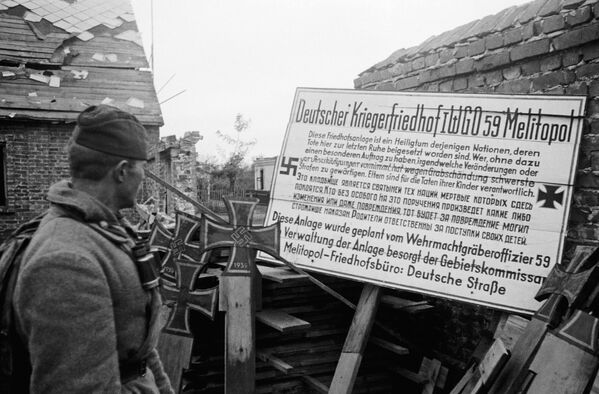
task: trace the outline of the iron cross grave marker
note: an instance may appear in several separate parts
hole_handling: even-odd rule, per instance
[[[257,199],[238,199],[234,200],[224,199],[229,217],[229,224],[221,224],[205,217],[202,218],[202,224],[200,228],[200,243],[203,250],[208,250],[221,247],[227,247],[232,249],[223,276],[251,276],[255,273],[256,269],[252,256],[257,249],[272,255],[278,255],[280,243],[280,228],[278,223],[265,227],[252,227],[252,216],[258,201]]]
[[[198,243],[192,241],[192,238],[200,226],[201,219],[192,215],[177,210],[176,217],[176,223],[174,235],[168,230],[158,221],[156,221],[150,238],[150,242],[151,246],[165,253],[166,253],[161,263],[161,278],[173,283],[177,283],[177,271],[176,260],[182,260],[200,262],[202,257],[202,251]]]
[[[217,288],[195,289],[195,283],[198,275],[203,268],[205,264],[192,263],[182,260],[176,260],[177,274],[177,287],[173,286],[165,282],[162,288],[162,293],[167,302],[173,304],[168,321],[163,331],[171,334],[193,337],[189,323],[189,310],[192,309],[198,311],[213,320],[216,312]]]
[[[203,250],[224,247],[231,248],[230,256],[219,283],[219,305],[221,310],[226,311],[225,324],[225,393],[230,394],[254,393],[255,381],[255,314],[259,295],[257,291],[260,276],[255,263],[255,252],[260,250],[275,256],[279,254],[280,240],[280,227],[278,223],[265,227],[253,227],[251,221],[258,199],[224,199],[229,217],[229,224],[220,224],[203,216],[200,228],[200,243]]]

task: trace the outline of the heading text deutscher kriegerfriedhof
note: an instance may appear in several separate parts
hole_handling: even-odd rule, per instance
[[[297,89],[284,145],[276,166],[267,222],[281,221],[282,227],[282,255],[302,267],[324,273],[517,311],[532,312],[538,308],[534,295],[545,277],[561,255],[581,130],[584,101],[583,97],[505,96],[377,92],[342,90]]]

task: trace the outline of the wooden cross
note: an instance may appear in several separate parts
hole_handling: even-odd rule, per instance
[[[195,289],[195,284],[198,274],[204,268],[205,263],[200,264],[187,262],[182,260],[176,260],[177,272],[177,286],[175,287],[166,282],[163,284],[162,291],[164,298],[174,304],[170,313],[168,321],[162,332],[185,336],[194,337],[189,326],[189,310],[192,309],[198,311],[213,320],[215,315],[216,307],[217,287],[199,290]]]
[[[191,240],[200,225],[200,220],[196,217],[177,210],[176,217],[176,225],[173,235],[156,220],[150,239],[150,244],[157,249],[166,253],[162,261],[161,278],[173,283],[177,283],[177,269],[176,260],[183,260],[200,262],[202,258],[202,251],[198,243],[191,242]]]
[[[260,300],[257,291],[260,275],[255,264],[255,254],[257,249],[273,255],[278,255],[280,246],[280,228],[279,223],[266,227],[251,227],[253,211],[258,203],[258,199],[241,199],[231,200],[224,198],[229,217],[229,225],[224,225],[203,217],[200,229],[200,244],[204,250],[222,247],[232,248],[225,270],[220,278],[219,308],[226,312],[225,325],[225,390],[227,394],[240,393],[253,393],[255,386],[255,313]]]

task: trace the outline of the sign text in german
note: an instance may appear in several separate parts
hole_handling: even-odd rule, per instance
[[[533,312],[539,305],[533,298],[544,278],[561,256],[582,124],[584,97],[403,93],[345,90],[297,89],[284,144],[276,166],[267,223],[278,221],[282,223],[281,256],[304,268],[390,287],[405,289],[516,311]]]

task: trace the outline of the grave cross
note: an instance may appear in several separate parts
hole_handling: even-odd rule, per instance
[[[278,223],[265,227],[251,227],[252,217],[258,199],[241,199],[231,200],[224,198],[229,217],[229,225],[219,224],[203,216],[200,231],[200,243],[203,250],[224,247],[232,248],[225,270],[220,278],[219,289],[219,304],[220,310],[226,311],[225,326],[226,347],[225,352],[225,392],[229,394],[254,392],[255,382],[255,312],[259,303],[257,292],[260,276],[255,264],[255,251],[260,250],[273,255],[278,255],[280,243],[280,228]]]
[[[199,310],[213,319],[215,314],[217,293],[216,288],[196,290],[195,286],[198,275],[206,264],[207,257],[200,248],[199,243],[193,240],[200,225],[200,218],[177,210],[176,224],[174,235],[162,226],[159,221],[155,221],[150,240],[151,246],[165,253],[161,262],[161,293],[166,300],[173,304],[169,314],[167,325],[161,334],[158,348],[167,374],[173,383],[175,388],[179,386],[183,369],[188,368],[193,344],[193,338],[189,325],[189,309]]]
[[[200,218],[188,214],[177,210],[176,217],[176,224],[173,236],[160,222],[156,221],[150,239],[150,244],[157,249],[166,253],[162,261],[161,277],[167,281],[177,283],[177,267],[175,261],[181,259],[198,262],[201,261],[203,251],[198,244],[190,241],[200,225]]]
[[[555,265],[546,282],[535,297],[538,300],[547,299],[533,316],[522,334],[513,347],[510,357],[489,389],[488,394],[513,394],[519,392],[527,380],[527,373],[531,365],[550,330],[562,322],[568,307],[571,309],[582,302],[589,292],[588,281],[596,283],[596,266],[599,259],[599,248],[591,248],[579,246],[575,249],[575,253],[565,269]]]
[[[193,337],[192,333],[189,326],[189,309],[197,310],[213,320],[215,315],[217,291],[216,287],[204,289],[195,289],[195,284],[198,274],[204,267],[206,263],[200,264],[187,262],[182,260],[176,260],[177,274],[177,286],[175,287],[166,283],[163,284],[162,291],[164,298],[168,301],[174,302],[168,321],[163,331],[178,335]]]
[[[553,294],[562,296],[567,300],[569,309],[577,308],[581,301],[588,297],[589,293],[592,289],[590,283],[593,287],[599,278],[599,266],[596,265],[588,269],[577,272],[568,272],[561,266],[555,265],[543,284],[535,297],[538,302],[550,297]]]

